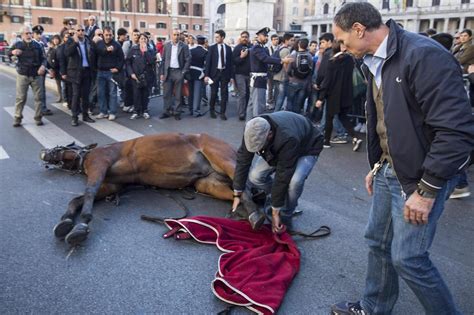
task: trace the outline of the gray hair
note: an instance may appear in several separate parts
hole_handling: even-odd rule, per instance
[[[371,4],[366,2],[354,2],[344,4],[336,14],[334,18],[334,23],[345,32],[349,32],[352,28],[353,24],[357,22],[365,26],[368,31],[374,30],[379,28],[382,24],[382,19],[381,15],[377,9]]]
[[[28,31],[32,32],[32,28],[29,26],[23,26],[20,30],[20,34],[22,34],[27,31]]]

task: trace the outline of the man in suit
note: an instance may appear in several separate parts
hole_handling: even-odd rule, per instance
[[[80,112],[82,112],[83,121],[91,123],[96,122],[88,116],[89,104],[89,96],[90,92],[92,71],[93,50],[90,41],[85,35],[85,29],[83,25],[78,25],[76,32],[73,37],[70,37],[66,43],[64,53],[67,59],[67,65],[66,74],[68,79],[72,84],[72,102],[71,106],[72,114],[72,126],[78,126],[78,116]]]
[[[204,71],[205,63],[208,51],[203,47],[206,37],[199,35],[197,37],[197,44],[194,48],[190,49],[191,57],[190,78],[189,83],[189,87],[190,93],[188,102],[191,115],[198,117],[202,116],[200,109],[202,86],[204,75]]]
[[[85,35],[90,39],[94,38],[95,32],[98,28],[99,30],[99,28],[96,23],[96,17],[92,15],[88,17],[88,24],[89,24],[85,29]]]
[[[220,116],[222,120],[227,120],[225,113],[228,100],[228,84],[230,80],[233,84],[232,49],[224,43],[225,33],[222,29],[215,32],[215,44],[209,47],[209,51],[206,59],[205,82],[208,83],[210,78],[213,82],[211,85],[210,114],[211,118],[216,118],[215,109],[215,105],[218,91],[220,86],[221,94],[221,107]]]
[[[162,60],[162,65],[160,69],[160,79],[163,83],[164,97],[164,111],[160,118],[162,119],[174,116],[176,120],[181,120],[181,92],[185,74],[190,71],[191,57],[188,46],[186,44],[179,40],[180,32],[178,29],[174,29],[172,41],[165,44],[164,46]],[[173,106],[173,90],[175,93],[175,98],[177,105]]]

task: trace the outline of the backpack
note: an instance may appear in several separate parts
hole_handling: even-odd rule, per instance
[[[280,72],[283,68],[283,64],[279,63],[281,64],[270,64],[268,67],[268,72],[274,74],[276,74]],[[282,48],[280,47],[276,49],[271,56],[275,58],[281,59],[280,58],[280,52]]]
[[[312,57],[309,53],[305,52],[297,52],[296,57],[294,70],[293,68],[293,76],[296,76],[297,78],[304,79],[308,77],[308,76],[312,74],[313,66],[313,62]]]

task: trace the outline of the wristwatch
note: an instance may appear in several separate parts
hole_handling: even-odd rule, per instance
[[[419,185],[416,191],[420,196],[426,198],[435,199],[437,194],[433,192],[427,191],[422,189]]]

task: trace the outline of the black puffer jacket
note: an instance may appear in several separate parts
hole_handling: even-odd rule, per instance
[[[272,188],[272,207],[279,208],[283,206],[290,181],[295,171],[298,159],[303,156],[318,156],[322,150],[323,146],[323,136],[312,124],[306,117],[292,112],[282,111],[276,113],[260,115],[269,121],[274,137],[262,155],[269,165],[276,167],[275,177]],[[247,180],[249,171],[254,156],[255,155],[247,150],[243,139],[237,154],[237,164],[233,184],[234,190],[243,191]]]
[[[397,177],[403,189],[404,193],[408,195],[415,191],[418,183],[433,191],[440,190],[447,181],[468,165],[471,151],[474,145],[474,121],[463,84],[461,68],[453,56],[439,44],[428,38],[401,29],[394,20],[389,20],[386,25],[390,28],[387,45],[387,57],[382,68],[382,80],[384,111],[384,120],[386,125],[389,151]],[[376,130],[377,116],[372,88],[368,88],[366,109],[367,117],[368,156],[371,169],[380,158],[382,151]],[[368,81],[368,87],[371,87],[373,78],[364,64],[363,69]]]
[[[29,44],[24,41],[20,41],[14,44],[9,53],[10,56],[12,56],[11,52],[16,49],[22,50],[22,54],[18,56],[18,61],[16,67],[18,74],[22,75],[35,77],[38,75],[37,72],[41,65],[46,66],[47,61],[42,48],[38,43],[33,40]]]

